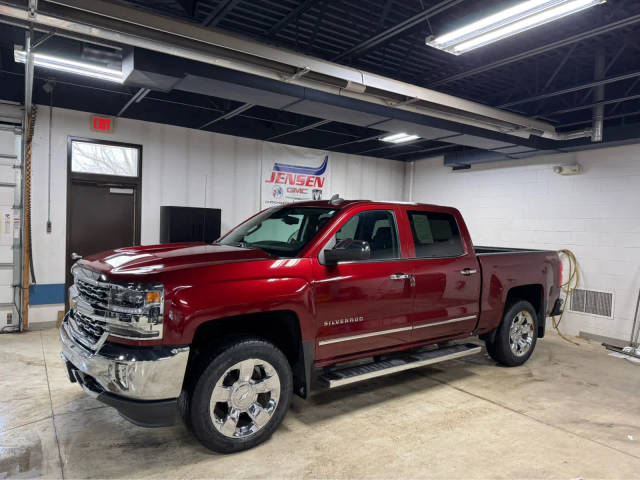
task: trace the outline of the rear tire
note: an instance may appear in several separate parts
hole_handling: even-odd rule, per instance
[[[220,453],[231,453],[249,449],[267,440],[281,423],[289,407],[293,389],[291,368],[285,355],[274,345],[261,339],[244,337],[221,347],[198,378],[189,403],[189,419],[195,435],[205,447]]]
[[[507,308],[493,341],[486,340],[487,353],[500,364],[510,367],[522,365],[527,361],[533,352],[537,341],[537,313],[530,302],[523,300],[518,300]]]

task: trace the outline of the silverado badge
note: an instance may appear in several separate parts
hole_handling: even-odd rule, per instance
[[[324,326],[329,326],[353,323],[365,321],[363,316],[358,316],[360,317],[347,317],[335,320],[327,321],[324,322]]]

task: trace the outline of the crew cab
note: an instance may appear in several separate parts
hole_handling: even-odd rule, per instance
[[[462,215],[454,208],[432,205],[333,199],[329,201],[300,202],[263,210],[211,244],[187,243],[120,248],[81,259],[72,268],[74,283],[69,290],[70,307],[60,330],[63,357],[71,382],[78,382],[86,392],[116,409],[131,422],[144,426],[171,425],[181,415],[204,446],[223,453],[247,449],[267,440],[283,419],[293,393],[307,398],[314,375],[324,387],[330,388],[476,353],[482,349],[472,337],[484,340],[488,354],[498,363],[511,367],[521,365],[532,355],[537,340],[545,335],[546,317],[561,313],[561,264],[555,251],[474,247]]]

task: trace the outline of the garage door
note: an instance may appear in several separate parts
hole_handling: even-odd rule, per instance
[[[16,185],[19,181],[19,170],[13,167],[18,161],[18,154],[20,146],[20,136],[15,134],[11,128],[7,130],[0,130],[0,331],[5,332],[19,328],[16,311],[14,307],[14,253],[17,261],[20,255],[19,230],[16,230],[15,243],[16,249],[14,249],[14,219],[19,229],[20,216],[14,217],[14,210],[16,190]],[[17,216],[19,211],[15,210]]]

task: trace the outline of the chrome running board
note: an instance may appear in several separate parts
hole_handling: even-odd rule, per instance
[[[424,350],[409,353],[402,356],[393,357],[361,365],[333,370],[319,377],[320,381],[330,388],[336,387],[407,370],[479,353],[483,349],[479,346],[472,344],[457,344],[436,349]]]

